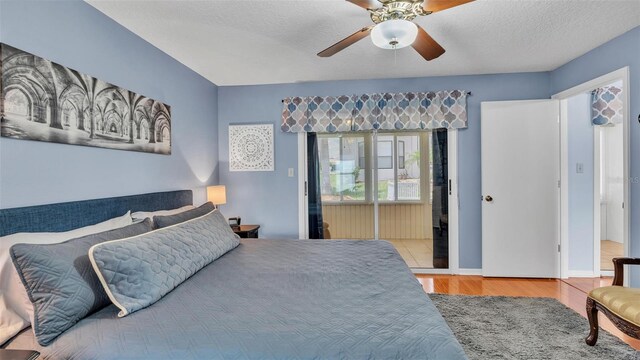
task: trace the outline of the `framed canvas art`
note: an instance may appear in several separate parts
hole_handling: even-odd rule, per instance
[[[31,140],[162,154],[171,154],[171,110],[169,106],[159,101],[106,82],[5,44],[0,44],[0,53],[2,82],[0,88],[0,134],[4,137],[25,140]]]

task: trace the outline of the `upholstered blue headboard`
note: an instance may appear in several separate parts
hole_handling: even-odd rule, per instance
[[[0,236],[21,232],[61,232],[98,223],[124,214],[128,211],[153,211],[171,209],[193,204],[193,195],[191,190],[155,193],[100,199],[53,204],[9,209],[0,209]]]

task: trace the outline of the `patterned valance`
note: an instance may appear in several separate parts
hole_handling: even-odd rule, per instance
[[[623,105],[622,98],[622,89],[616,86],[606,86],[594,90],[591,95],[592,101],[592,121],[593,125],[604,126],[613,126],[622,123],[623,119],[622,110]]]
[[[462,90],[447,91],[412,93],[388,93],[317,97],[291,97],[283,100],[283,107],[281,131],[286,132],[309,132],[324,133],[381,130],[452,129],[467,128],[467,119],[466,104],[467,92]]]

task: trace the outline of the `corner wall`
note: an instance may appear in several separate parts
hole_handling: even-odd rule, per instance
[[[123,27],[83,1],[41,1],[1,0],[0,5],[0,41],[79,71],[161,101],[172,107],[172,156],[0,138],[0,208],[4,208],[179,189],[194,189],[195,202],[204,202],[204,185],[217,183],[217,131],[217,87],[213,84]]]
[[[229,215],[242,215],[244,223],[258,223],[262,225],[261,233],[268,237],[297,237],[297,176],[289,179],[286,174],[288,167],[297,169],[297,141],[295,135],[279,133],[281,99],[288,96],[331,95],[373,92],[425,91],[457,88],[473,91],[468,104],[469,128],[459,132],[460,232],[460,268],[481,269],[481,222],[480,135],[480,102],[549,98],[551,95],[625,66],[631,68],[631,250],[631,255],[640,256],[640,225],[634,225],[634,208],[640,205],[640,191],[635,191],[640,183],[640,152],[640,135],[636,120],[640,111],[640,56],[640,26],[620,36],[551,72],[535,73],[377,80],[343,81],[232,87],[219,87],[219,118],[220,182],[228,186],[228,203],[222,210]],[[273,123],[275,127],[276,157],[276,171],[272,173],[228,173],[228,125],[237,123]],[[632,283],[640,287],[640,269],[633,276]]]
[[[640,126],[638,122],[640,113],[640,27],[636,27],[628,32],[598,47],[562,66],[550,73],[550,91],[552,95],[621,68],[628,66],[630,73],[630,201],[629,207],[630,211],[630,256],[640,257],[640,224],[637,211],[640,206]],[[632,267],[631,286],[640,287],[640,269]]]
[[[351,81],[339,81],[270,85],[226,87],[219,87],[219,120],[220,182],[226,185],[228,194],[227,203],[222,209],[226,216],[241,216],[244,223],[261,224],[260,236],[275,238],[298,238],[297,162],[297,135],[280,132],[282,104],[281,100],[288,96],[334,95],[380,92],[432,91],[448,89],[463,89],[473,92],[468,101],[469,128],[459,131],[459,140],[460,268],[481,269],[481,211],[480,144],[480,103],[484,101],[538,99],[549,98],[549,73],[544,73],[485,75]],[[275,172],[228,172],[228,124],[271,123],[275,128]],[[297,171],[294,177],[287,177],[287,168],[293,168]]]

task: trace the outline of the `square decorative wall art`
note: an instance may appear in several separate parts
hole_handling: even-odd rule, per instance
[[[266,124],[264,125],[229,125],[229,163],[230,171],[274,171],[274,124]]]
[[[0,91],[0,136],[17,139],[41,141],[163,154],[171,154],[171,113],[169,105],[111,84],[10,46],[0,43],[1,78]]]

